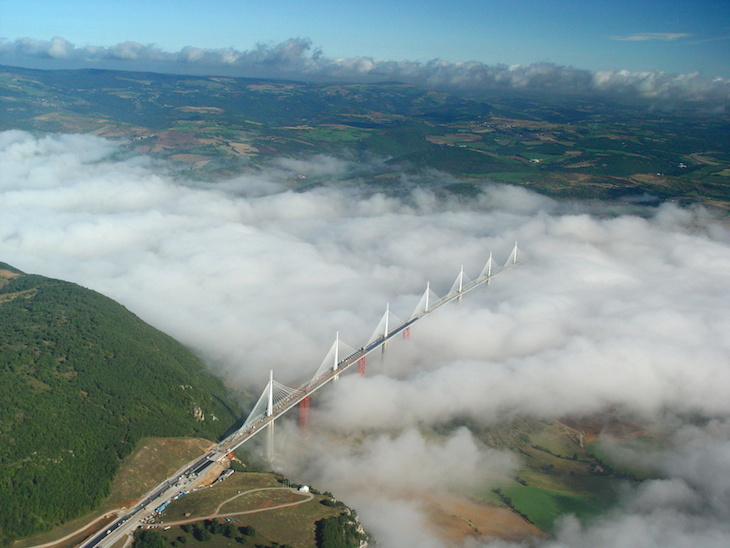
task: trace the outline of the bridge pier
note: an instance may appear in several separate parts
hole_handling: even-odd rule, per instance
[[[273,463],[275,456],[274,433],[274,421],[272,420],[267,426],[266,458],[269,464]]]
[[[310,397],[306,396],[299,404],[299,425],[300,431],[304,434],[306,434],[308,426],[309,419],[310,401]]]

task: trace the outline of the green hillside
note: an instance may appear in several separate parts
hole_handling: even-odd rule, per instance
[[[0,262],[0,502],[0,545],[50,528],[93,509],[109,491],[110,482],[122,458],[130,453],[138,440],[147,436],[197,436],[215,440],[233,424],[238,413],[220,382],[207,373],[201,361],[179,343],[151,327],[113,300],[71,283],[23,273]]]

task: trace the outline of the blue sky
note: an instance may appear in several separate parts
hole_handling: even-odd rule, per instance
[[[730,77],[730,2],[671,0],[653,1],[541,0],[461,0],[457,2],[433,0],[375,0],[346,2],[273,0],[265,1],[197,0],[98,0],[88,1],[28,0],[24,2],[0,0],[0,37],[10,41],[25,37],[46,41],[57,35],[78,46],[108,46],[129,40],[153,45],[172,52],[186,46],[214,49],[229,48],[246,51],[259,43],[278,43],[291,38],[307,38],[326,55],[333,58],[365,56],[393,60],[423,61],[437,58],[450,61],[478,61],[488,64],[526,64],[544,61],[591,70],[609,69],[654,70],[682,73],[701,71],[707,76]]]

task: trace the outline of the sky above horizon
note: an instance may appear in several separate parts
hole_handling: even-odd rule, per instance
[[[672,73],[691,73],[699,71],[706,77],[730,78],[730,4],[720,0],[643,2],[620,0],[559,0],[551,1],[463,0],[457,3],[434,0],[405,0],[340,3],[315,0],[306,3],[288,0],[265,2],[210,0],[204,3],[189,0],[144,2],[131,0],[125,2],[73,0],[64,2],[39,0],[24,3],[0,1],[0,45],[28,38],[45,42],[57,36],[78,47],[108,47],[127,42],[136,42],[172,52],[188,47],[214,50],[248,51],[260,44],[273,45],[296,37],[310,40],[314,50],[334,59],[369,57],[377,59],[423,62],[436,59],[452,62],[475,61],[486,64],[524,65],[544,62],[590,70],[662,71]]]

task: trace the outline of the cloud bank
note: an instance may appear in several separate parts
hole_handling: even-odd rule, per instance
[[[149,322],[199,351],[230,385],[259,394],[272,368],[276,379],[291,386],[307,381],[319,365],[336,334],[355,348],[366,342],[388,303],[402,319],[412,313],[428,280],[437,294],[447,293],[462,263],[468,276],[477,276],[490,252],[504,261],[516,240],[524,253],[525,263],[416,324],[409,342],[394,341],[382,363],[372,359],[367,376],[348,375],[321,392],[311,418],[318,425],[307,444],[297,444],[284,468],[295,480],[317,485],[356,507],[365,525],[385,547],[445,546],[428,530],[426,514],[402,494],[457,489],[474,476],[489,486],[490,474],[510,474],[520,462],[516,456],[486,448],[464,428],[442,439],[426,438],[420,430],[463,416],[485,426],[520,415],[546,419],[618,408],[650,422],[675,421],[672,447],[653,457],[665,477],[629,489],[614,512],[587,526],[567,517],[548,546],[727,546],[730,541],[730,420],[730,294],[730,232],[725,221],[702,209],[682,209],[669,204],[653,209],[594,203],[559,202],[512,187],[488,185],[476,199],[447,198],[407,181],[412,189],[397,197],[370,192],[353,181],[300,193],[287,190],[286,179],[305,168],[341,180],[355,165],[318,156],[307,165],[282,162],[263,172],[245,173],[221,184],[186,182],[147,157],[124,157],[113,143],[88,135],[33,136],[21,131],[0,132],[0,260],[29,272],[70,280],[112,296]]]
[[[647,99],[664,102],[690,102],[718,108],[727,106],[730,99],[730,83],[727,79],[702,77],[699,73],[673,74],[657,71],[602,70],[594,72],[545,62],[526,65],[488,65],[475,61],[453,62],[436,59],[425,62],[382,60],[370,57],[338,58],[327,57],[307,39],[293,38],[278,44],[259,44],[250,50],[220,49],[206,49],[189,46],[175,52],[166,51],[156,46],[129,41],[111,46],[78,46],[60,37],[49,40],[23,38],[12,40],[0,40],[0,62],[8,64],[31,64],[40,68],[75,68],[88,67],[250,77],[266,77],[326,81],[365,82],[396,81],[456,92],[480,93],[490,90],[508,90],[595,95],[628,99]],[[646,33],[613,38],[623,40],[674,40],[685,36],[680,34]]]

